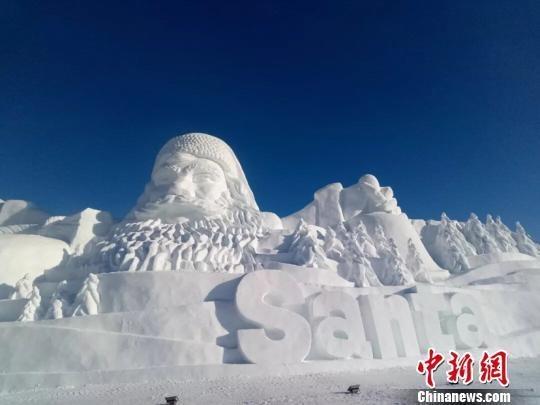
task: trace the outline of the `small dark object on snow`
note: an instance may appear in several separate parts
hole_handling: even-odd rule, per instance
[[[348,387],[347,391],[351,394],[355,394],[359,392],[360,385],[352,385]]]
[[[169,405],[173,405],[177,404],[178,400],[179,400],[178,396],[168,396],[170,397],[165,397],[166,404]]]

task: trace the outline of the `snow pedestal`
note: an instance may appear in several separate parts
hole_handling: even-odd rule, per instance
[[[281,270],[261,270],[245,275],[217,273],[171,272],[116,273],[99,275],[99,314],[26,323],[12,322],[0,323],[0,337],[3,343],[0,355],[1,384],[8,388],[16,384],[9,376],[18,372],[17,387],[28,375],[28,381],[36,381],[35,372],[42,372],[44,384],[53,375],[60,376],[66,373],[80,373],[80,383],[84,383],[90,372],[113,372],[130,369],[148,369],[158,366],[193,366],[256,363],[262,367],[270,364],[296,363],[304,361],[327,362],[346,360],[354,362],[380,362],[387,365],[398,364],[400,359],[414,358],[429,345],[475,350],[478,342],[453,325],[461,325],[460,316],[479,316],[475,322],[487,325],[486,339],[489,348],[506,343],[513,348],[508,336],[516,336],[521,345],[519,353],[530,356],[539,353],[526,327],[540,329],[538,311],[526,310],[537,299],[533,292],[521,295],[509,305],[506,293],[485,286],[481,289],[427,285],[407,288],[400,286],[357,288],[332,282],[331,270],[300,268],[284,265]],[[466,309],[468,301],[458,296],[471,296],[475,303]],[[8,308],[0,302],[0,313],[8,313]]]

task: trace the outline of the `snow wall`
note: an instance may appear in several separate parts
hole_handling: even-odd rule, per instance
[[[155,367],[246,364],[253,363],[269,368],[298,363],[326,364],[346,360],[352,364],[394,364],[401,359],[416,359],[431,346],[440,351],[453,349],[475,351],[483,348],[506,349],[512,357],[540,355],[540,314],[534,309],[540,307],[540,297],[536,292],[540,283],[540,264],[534,261],[510,275],[516,287],[485,281],[476,284],[466,279],[462,286],[457,278],[453,286],[418,284],[414,287],[359,288],[327,285],[332,278],[328,270],[309,269],[309,277],[294,267],[277,270],[261,270],[245,274],[173,272],[113,273],[99,275],[99,314],[30,322],[0,322],[0,387],[4,390],[62,384],[67,375],[71,384],[88,383],[90,373],[113,375],[122,371],[144,370],[145,376],[151,376]],[[0,314],[7,320],[14,306],[20,307],[21,303],[10,300],[0,300]],[[493,275],[506,275],[503,268]]]

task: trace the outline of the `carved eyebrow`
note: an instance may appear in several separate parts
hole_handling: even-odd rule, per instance
[[[201,171],[194,173],[194,176],[203,176],[207,175],[214,176],[219,176],[219,171],[213,168],[211,169],[207,168],[209,169],[202,169]]]
[[[220,175],[220,171],[217,167],[205,165],[200,162],[196,162],[195,161],[193,169],[197,169],[201,170],[195,175],[211,174],[212,175]]]

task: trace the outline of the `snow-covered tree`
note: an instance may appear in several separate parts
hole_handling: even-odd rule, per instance
[[[86,279],[81,289],[75,299],[73,314],[73,316],[88,315],[94,315],[99,313],[99,308],[100,298],[98,290],[99,278],[94,274],[90,273]]]
[[[517,244],[517,249],[518,247],[519,252],[532,256],[536,257],[540,256],[540,252],[538,247],[532,239],[527,233],[523,226],[518,221],[516,224],[516,231],[513,236]]]
[[[384,285],[406,285],[414,282],[414,278],[405,263],[397,248],[397,246],[392,238],[388,238],[388,249],[382,249],[380,253],[383,260],[383,266],[379,274],[379,278]]]
[[[389,249],[389,246],[387,238],[383,228],[380,224],[376,224],[374,231],[374,234],[372,239],[375,244],[377,251],[385,250]]]
[[[352,231],[345,234],[343,262],[340,267],[340,274],[346,279],[354,283],[358,287],[374,287],[382,285],[375,272],[372,266],[371,259],[377,257],[377,252],[370,237],[366,232],[364,224],[361,221]]]
[[[362,256],[357,256],[350,264],[350,268],[348,280],[354,282],[356,287],[373,287],[382,286],[382,284],[378,278],[375,272],[369,259]]]
[[[462,250],[458,246],[454,244],[450,244],[448,248],[448,252],[449,264],[448,268],[452,274],[458,274],[466,272],[470,269],[470,265],[467,258],[464,254]]]
[[[26,273],[15,285],[15,291],[10,295],[10,299],[30,298],[33,290],[32,287],[32,282],[30,274]]]
[[[66,298],[66,290],[67,282],[68,281],[64,280],[58,284],[56,289],[52,295],[49,303],[49,307],[46,312],[45,319],[59,319],[64,317],[64,311],[68,309],[69,306],[68,301]]]
[[[476,249],[472,244],[468,242],[461,230],[460,224],[456,221],[450,219],[443,211],[441,218],[434,240],[431,251],[432,255],[439,265],[455,274],[468,270],[469,266],[466,257],[476,255]]]
[[[405,263],[401,255],[398,250],[397,246],[392,238],[387,238],[383,228],[380,224],[377,224],[374,230],[374,235],[373,240],[378,254],[381,259],[377,268],[377,274],[380,281],[385,285],[406,285],[414,282],[414,278]]]
[[[447,242],[447,243],[456,245],[462,253],[466,256],[476,255],[477,253],[475,246],[470,243],[466,238],[462,230],[463,226],[462,226],[456,221],[451,219],[443,212],[441,215],[441,219],[439,231],[442,240]]]
[[[343,257],[345,248],[342,242],[337,236],[336,232],[330,227],[326,228],[326,233],[324,241],[323,248],[327,257],[337,261],[341,261]]]
[[[358,222],[360,223],[349,233],[347,243],[347,248],[350,253],[354,255],[370,258],[378,257],[377,249],[375,246],[374,242],[367,232],[365,226],[362,222]],[[384,232],[381,227],[383,234],[384,236]]]
[[[316,229],[312,228],[301,219],[296,229],[291,238],[290,251],[293,264],[309,267],[319,267],[326,268],[328,267],[327,263],[328,259],[323,248],[322,243],[318,236]]]
[[[256,259],[256,253],[255,248],[252,244],[248,244],[243,248],[242,257],[242,261],[244,272],[248,273],[259,269],[260,265]]]
[[[335,228],[336,236],[342,241],[346,239],[348,234],[348,230],[344,222],[338,222],[335,226]]]
[[[36,286],[34,286],[28,300],[24,306],[22,314],[19,316],[18,321],[28,322],[29,321],[34,321],[39,319],[39,310],[41,303],[41,298],[39,290]]]
[[[415,280],[421,282],[431,283],[433,282],[425,266],[423,261],[420,256],[415,244],[410,237],[408,240],[408,252],[406,262],[406,266],[410,271],[413,275]]]
[[[487,254],[500,252],[496,242],[495,242],[482,223],[478,218],[476,214],[472,213],[464,225],[462,231],[468,241],[475,247],[478,254]]]
[[[488,214],[486,220],[485,229],[495,242],[501,252],[517,252],[516,243],[513,238],[510,230],[504,225],[499,216],[494,221],[492,216]]]

